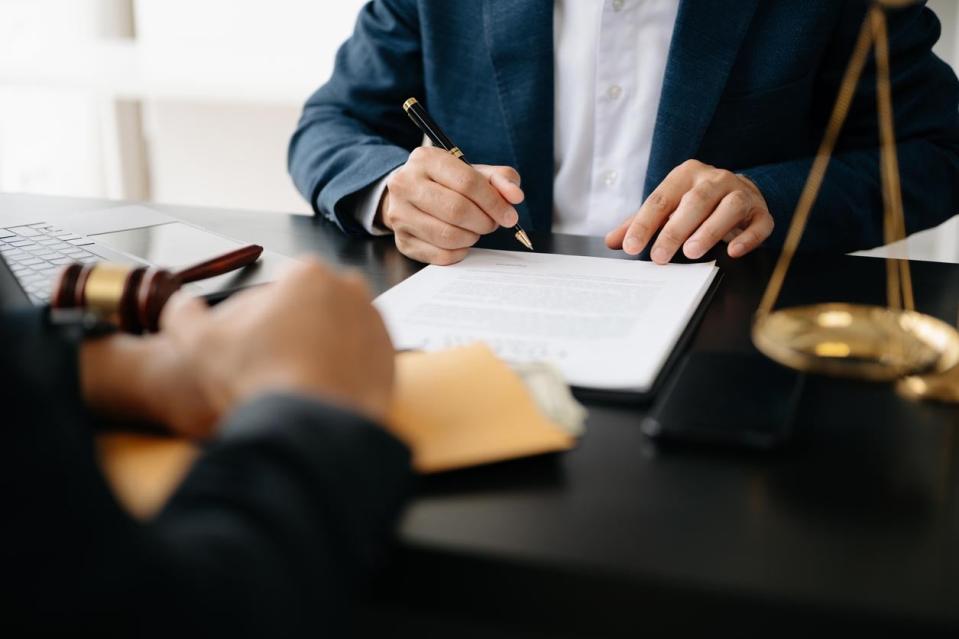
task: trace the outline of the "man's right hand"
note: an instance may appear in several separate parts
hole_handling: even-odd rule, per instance
[[[273,284],[240,293],[212,308],[180,292],[169,300],[161,318],[162,335],[173,341],[171,346],[189,360],[202,391],[215,414],[222,415],[253,397],[271,392],[289,392],[318,397],[356,411],[381,422],[387,413],[392,393],[394,351],[381,318],[370,303],[370,293],[360,275],[341,275],[313,259],[294,266],[286,275]]]
[[[405,255],[420,262],[447,265],[461,261],[481,236],[490,233],[500,226],[513,227],[519,220],[514,206],[524,200],[519,174],[511,167],[501,166],[469,165],[445,151],[434,147],[419,147],[412,152],[407,163],[390,176],[380,210],[382,223],[393,231],[397,247]]]

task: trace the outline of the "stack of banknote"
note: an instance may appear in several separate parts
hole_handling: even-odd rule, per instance
[[[587,411],[573,396],[569,387],[556,367],[545,362],[534,362],[530,363],[510,363],[511,368],[521,377],[541,411],[554,423],[572,436],[578,437],[583,436]]]

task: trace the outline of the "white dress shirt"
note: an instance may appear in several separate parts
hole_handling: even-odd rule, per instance
[[[554,11],[554,148],[553,231],[583,235],[605,235],[640,207],[670,43],[680,0],[556,0]]]
[[[584,235],[604,235],[640,208],[643,190],[670,43],[680,0],[556,0],[554,7],[554,146],[553,231]],[[370,233],[380,235],[388,232],[373,222],[388,179],[384,178],[365,191],[357,209],[357,218]]]

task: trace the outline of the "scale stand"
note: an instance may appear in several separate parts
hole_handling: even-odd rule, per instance
[[[898,380],[897,389],[903,396],[959,403],[959,331],[947,323],[916,311],[909,261],[887,258],[887,307],[832,303],[773,310],[821,187],[833,153],[870,53],[875,52],[877,75],[877,102],[881,147],[881,176],[884,211],[884,238],[887,245],[905,238],[904,216],[893,119],[886,8],[910,5],[912,0],[876,0],[869,9],[844,77],[824,136],[794,213],[782,251],[755,315],[752,335],[754,344],[764,354],[787,367],[818,374],[886,382]]]

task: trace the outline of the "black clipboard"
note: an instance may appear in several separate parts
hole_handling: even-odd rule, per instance
[[[613,403],[640,404],[648,404],[652,402],[682,358],[695,335],[719,287],[724,279],[724,271],[720,269],[711,283],[687,325],[650,388],[646,391],[610,390],[573,386],[572,391],[576,398],[584,401]]]

